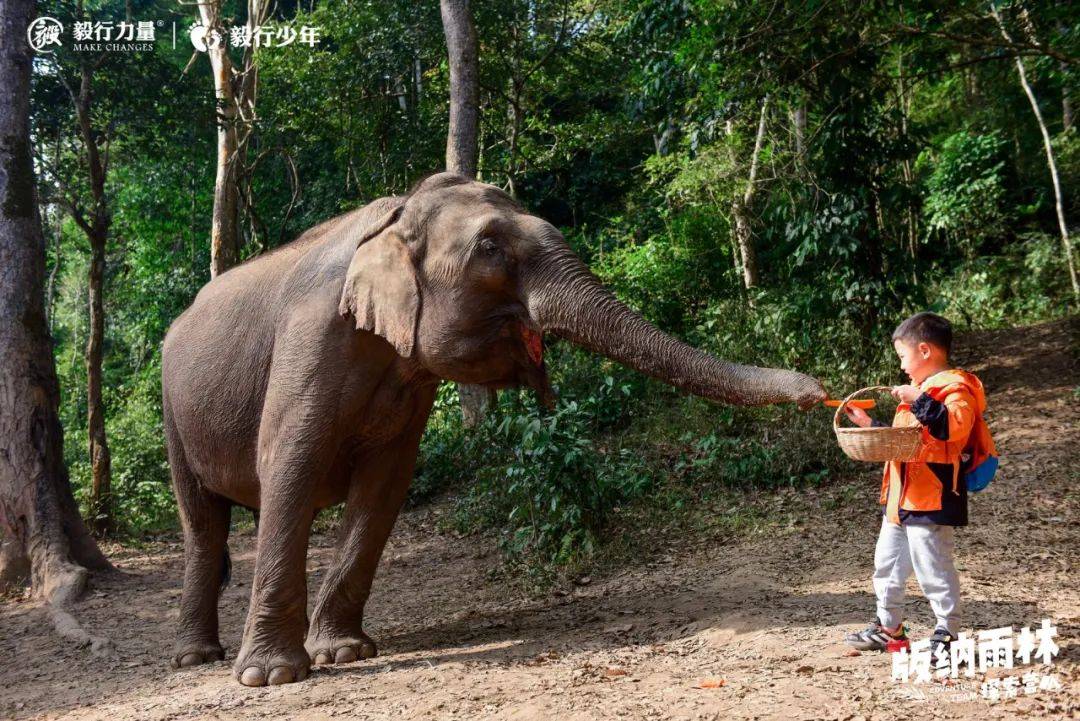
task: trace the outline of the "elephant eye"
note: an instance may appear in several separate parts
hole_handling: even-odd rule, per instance
[[[502,255],[502,249],[496,241],[491,238],[484,238],[480,241],[478,250],[480,255],[487,258],[495,258]]]

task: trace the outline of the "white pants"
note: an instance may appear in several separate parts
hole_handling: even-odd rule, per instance
[[[873,579],[879,620],[886,628],[894,628],[903,622],[903,607],[906,581],[913,570],[925,596],[929,602],[936,617],[938,627],[947,629],[954,637],[958,632],[959,579],[954,564],[954,527],[941,525],[893,525],[884,516],[875,552],[875,570]]]

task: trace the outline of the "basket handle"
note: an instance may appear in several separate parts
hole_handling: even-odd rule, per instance
[[[838,406],[834,416],[834,428],[840,428],[840,417],[846,405],[856,396],[869,391],[886,390],[891,391],[892,386],[870,386],[855,391],[848,395]]]

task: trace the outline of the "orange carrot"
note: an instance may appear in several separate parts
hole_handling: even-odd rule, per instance
[[[866,410],[876,407],[876,402],[872,399],[856,399],[850,401],[846,404],[847,406]],[[823,402],[825,406],[832,407],[834,408],[840,406],[843,400],[837,399],[828,399]]]

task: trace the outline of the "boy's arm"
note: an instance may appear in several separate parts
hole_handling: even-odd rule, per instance
[[[926,427],[932,437],[944,441],[963,439],[969,434],[974,424],[975,408],[974,397],[962,387],[948,393],[942,401],[936,400],[924,392],[912,403],[911,409],[917,420]]]

